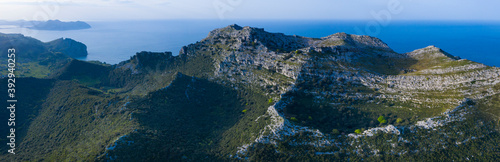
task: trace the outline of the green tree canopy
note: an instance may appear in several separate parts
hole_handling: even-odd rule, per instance
[[[337,129],[333,129],[332,132],[333,135],[337,135],[340,134],[339,130]]]
[[[403,120],[404,119],[398,118],[397,117],[396,123],[401,123]]]
[[[387,122],[384,116],[379,116],[379,118],[377,119],[381,125],[382,124],[387,123]]]

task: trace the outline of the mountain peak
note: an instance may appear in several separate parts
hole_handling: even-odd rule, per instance
[[[457,60],[461,58],[457,56],[454,56],[433,45],[431,45],[424,48],[418,49],[411,52],[407,53],[409,56],[418,60],[427,59],[434,59],[441,58],[453,60]]]
[[[434,45],[430,45],[422,49],[425,49],[433,51],[442,52],[442,49],[437,47]]]
[[[219,28],[211,31],[208,36],[207,38],[217,38],[221,37],[225,38],[230,37],[242,37],[247,36],[247,37],[252,34],[258,32],[256,31],[265,32],[263,29],[249,27],[249,26],[242,27],[236,24],[233,24],[223,28]]]
[[[242,27],[236,24],[231,24],[233,25],[229,25],[228,28],[232,28],[238,30],[244,29]]]
[[[361,35],[348,34],[343,32],[339,32],[341,33],[336,33],[325,37],[319,38],[322,40],[321,41],[318,46],[323,46],[328,45],[326,46],[337,45],[342,45],[346,44],[351,46],[360,47],[365,47],[378,48],[387,50],[392,51],[386,43],[385,43],[381,40],[377,38],[369,36]]]
[[[53,20],[49,20],[46,22],[63,22],[57,19],[55,19]]]
[[[235,24],[222,28],[216,29],[211,31],[206,38],[201,41],[211,44],[220,44],[229,45],[230,48],[235,49],[240,49],[244,46],[257,46],[262,45],[269,49],[273,50],[290,51],[299,49],[308,46],[309,39],[304,37],[286,35],[282,33],[273,33],[267,32],[262,28],[256,28],[247,26],[243,27]]]

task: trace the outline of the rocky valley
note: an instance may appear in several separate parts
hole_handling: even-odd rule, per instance
[[[242,27],[235,24],[211,31],[205,39],[183,47],[177,56],[167,52],[140,52],[119,64],[111,65],[95,61],[82,61],[71,58],[86,55],[86,45],[67,38],[46,43],[20,35],[0,35],[1,52],[13,47],[19,50],[17,94],[19,102],[17,115],[18,151],[14,157],[5,152],[0,155],[0,160],[33,161],[200,161],[332,161],[339,160],[438,161],[465,160],[488,161],[500,158],[499,136],[500,98],[500,69],[454,56],[435,46],[430,46],[407,53],[397,53],[378,38],[339,33],[320,38],[312,38],[268,32],[260,28]],[[0,125],[0,133],[8,135],[7,125]],[[8,116],[8,110],[3,110],[0,115]],[[5,98],[0,103],[7,105]],[[0,140],[7,143],[7,137]],[[7,151],[7,145],[0,147]],[[7,87],[0,87],[5,92]]]

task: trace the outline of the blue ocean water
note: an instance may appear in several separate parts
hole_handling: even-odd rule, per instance
[[[374,36],[381,39],[397,52],[403,53],[408,52],[431,45],[435,45],[453,55],[492,66],[500,66],[500,22],[461,22],[393,21],[385,26],[378,24],[371,24],[367,21],[336,21],[314,20],[208,20],[154,20],[149,21],[90,21],[91,29],[68,31],[37,31],[15,28],[0,28],[1,33],[21,33],[45,41],[50,41],[62,37],[71,38],[84,43],[88,46],[89,56],[84,60],[97,60],[109,63],[115,64],[128,59],[137,52],[144,51],[155,51],[159,52],[172,51],[176,55],[181,47],[200,40],[206,37],[209,31],[235,23],[241,26],[249,26],[262,28],[270,32],[279,32],[291,35],[297,35],[309,37],[324,37],[339,32],[353,34]]]

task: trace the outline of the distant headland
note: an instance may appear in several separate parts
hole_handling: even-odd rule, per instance
[[[88,29],[92,27],[87,23],[82,21],[69,21],[67,22],[58,20],[38,21],[31,21],[20,20],[16,21],[0,21],[0,25],[12,25],[31,29],[36,30],[53,30],[58,31],[73,30],[77,30]]]

